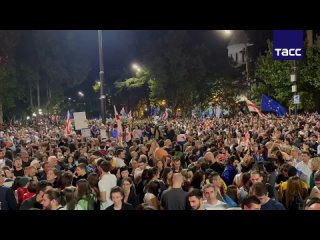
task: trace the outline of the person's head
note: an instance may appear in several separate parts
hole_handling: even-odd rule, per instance
[[[3,159],[5,156],[6,152],[6,148],[2,148],[0,145],[0,159]]]
[[[164,182],[166,185],[170,185],[172,182],[173,170],[169,167],[165,167],[164,169],[161,177]]]
[[[87,180],[89,184],[89,185],[91,188],[96,187],[98,187],[99,177],[99,175],[97,173],[93,172],[89,174],[87,178]]]
[[[173,166],[175,169],[179,169],[181,167],[181,163],[180,159],[174,159],[173,162]]]
[[[304,195],[304,191],[303,187],[302,182],[298,176],[293,176],[288,179],[287,188],[285,192],[286,207],[287,206],[288,206],[293,202],[295,197],[301,195],[299,196],[303,196]]]
[[[317,186],[320,190],[320,170],[318,170],[314,175],[314,180],[315,186]]]
[[[58,160],[56,156],[49,156],[48,158],[48,162],[50,166],[50,167],[54,167],[58,164]]]
[[[287,174],[288,172],[288,177],[296,176],[298,171],[297,170],[294,166],[289,166],[288,169]]]
[[[29,160],[29,153],[27,151],[23,150],[20,152],[20,154],[22,162],[28,162]]]
[[[311,171],[314,172],[320,170],[320,157],[316,157],[311,159],[310,160],[308,164],[308,165]]]
[[[175,173],[174,175],[173,173],[172,182],[173,188],[181,188],[181,187],[183,183],[183,175],[182,177],[181,173]]]
[[[183,169],[182,171],[181,169],[181,174],[183,175],[184,179],[185,182],[189,182],[190,183],[192,179],[193,175],[193,172],[192,171],[187,169]]]
[[[37,171],[36,167],[34,166],[29,166],[25,168],[24,171],[25,176],[30,177],[32,177],[36,175]]]
[[[31,161],[30,166],[34,166],[37,170],[39,170],[41,166],[40,163],[40,162],[36,157],[35,159]]]
[[[215,162],[215,158],[213,153],[210,151],[208,152],[206,152],[204,156],[204,158],[207,162],[214,163]]]
[[[156,162],[156,166],[161,172],[163,170],[164,166],[164,162],[161,158],[161,160],[157,160]]]
[[[310,158],[310,152],[308,151],[303,151],[302,155],[301,156],[302,161],[307,164]]]
[[[47,173],[51,168],[50,164],[48,163],[50,162],[44,162],[42,165],[42,167],[45,173]]]
[[[134,157],[133,157],[130,162],[130,165],[133,170],[137,168],[138,168],[138,159]]]
[[[160,183],[157,181],[150,181],[148,185],[147,184],[147,189],[146,189],[148,193],[152,193],[154,196],[158,197],[160,187]]]
[[[118,149],[116,152],[116,156],[119,158],[124,159],[126,156],[126,150],[122,148]]]
[[[226,194],[236,203],[238,204],[239,200],[238,202],[238,190],[237,186],[233,185],[229,185],[227,188]]]
[[[82,199],[81,198],[89,196],[92,192],[89,184],[87,180],[85,179],[80,179],[76,182],[77,194],[78,199]]]
[[[196,171],[193,175],[191,182],[191,186],[198,189],[202,189],[201,188],[205,180],[205,173],[201,170],[197,170],[199,171]]]
[[[128,177],[129,175],[129,169],[126,165],[121,167],[120,168],[120,172],[121,178]]]
[[[242,186],[243,186],[248,189],[250,187],[251,183],[250,178],[251,178],[251,174],[247,172],[246,172],[242,174],[241,179]]]
[[[210,204],[214,203],[217,199],[217,193],[216,186],[215,186],[212,184],[206,184],[203,188],[203,195],[209,204]]]
[[[17,156],[17,158],[16,156],[13,160],[13,164],[16,169],[20,169],[22,166],[22,162],[21,158]]]
[[[243,199],[241,206],[242,209],[245,210],[261,210],[261,201],[255,196],[247,196],[247,197]]]
[[[104,160],[100,163],[99,168],[102,172],[106,173],[110,172],[110,171],[112,167],[111,163],[108,161]]]
[[[266,203],[269,199],[268,195],[268,191],[266,185],[264,183],[260,182],[257,182],[253,184],[251,188],[250,193],[251,196],[255,196],[260,200],[262,205]]]
[[[46,191],[43,196],[42,205],[44,210],[56,210],[59,206],[64,205],[64,201],[63,196],[60,191],[59,189],[54,189],[54,188]]]
[[[124,192],[122,188],[118,186],[116,186],[112,188],[110,192],[110,197],[114,204],[114,205],[119,206],[122,204],[122,201],[124,197]]]
[[[40,180],[42,181],[37,182],[36,193],[37,197],[37,201],[40,202],[41,202],[44,194],[47,190],[52,189],[52,185],[49,181],[45,180]]]
[[[320,199],[318,198],[310,198],[312,199],[308,199],[306,203],[305,210],[320,210]]]
[[[55,181],[59,174],[59,171],[56,169],[52,169],[51,167],[50,171],[49,169],[46,175],[47,176],[47,180],[51,182]]]
[[[84,176],[86,173],[86,164],[84,163],[80,163],[76,168],[76,169],[75,171],[77,176]]]
[[[252,184],[254,184],[260,182],[260,184],[263,180],[263,177],[260,172],[260,171],[255,170],[257,171],[252,171],[250,174],[250,180]]]
[[[193,210],[203,210],[203,195],[200,189],[192,189],[188,194],[188,200],[190,205]]]
[[[77,202],[76,192],[74,191],[76,190],[73,186],[69,186],[65,188],[64,187],[63,192],[62,190],[65,199],[66,205],[66,209],[69,210],[74,210],[76,206]]]
[[[7,166],[3,166],[5,167],[2,167],[3,173],[5,178],[13,179],[14,177],[13,169],[11,169]]]
[[[72,185],[73,177],[72,173],[68,172],[64,172],[61,176],[60,181],[60,185],[62,191],[63,189]]]
[[[147,164],[147,156],[143,155],[140,155],[138,162],[138,168],[139,166],[140,170],[144,170],[146,168]]]
[[[209,177],[209,182],[215,186],[215,187],[219,189],[223,186],[223,182],[219,174],[220,173],[214,172],[210,174]]]
[[[125,192],[129,192],[131,189],[133,185],[133,180],[129,177],[124,177],[122,180],[121,184],[122,188]]]

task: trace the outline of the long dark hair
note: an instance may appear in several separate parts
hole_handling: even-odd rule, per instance
[[[76,184],[78,188],[77,198],[77,202],[78,201],[82,199],[89,201],[88,202],[88,206],[94,206],[94,201],[92,192],[89,184],[87,180],[85,179],[79,179]]]
[[[88,175],[87,180],[91,189],[93,190],[95,195],[98,197],[100,193],[98,185],[99,179],[99,178],[98,174],[93,172]]]
[[[77,197],[75,192],[75,188],[71,186],[70,188],[70,186],[65,188],[62,191],[64,195],[66,203],[66,209],[69,210],[75,210],[75,208],[77,204]]]

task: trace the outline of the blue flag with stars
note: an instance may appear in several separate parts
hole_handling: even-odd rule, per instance
[[[285,107],[284,107],[279,103],[273,99],[263,94],[261,98],[261,110],[263,111],[274,112],[279,117],[284,117],[287,111]]]

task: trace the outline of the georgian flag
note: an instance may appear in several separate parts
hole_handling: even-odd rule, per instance
[[[250,112],[257,112],[260,117],[264,119],[267,119],[265,115],[260,111],[258,107],[257,107],[249,100],[244,96],[237,102],[243,101],[246,102],[248,108]]]
[[[68,135],[71,133],[70,128],[70,113],[68,110],[67,115],[67,119],[66,123],[65,134]]]

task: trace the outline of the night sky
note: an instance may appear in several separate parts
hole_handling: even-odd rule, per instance
[[[131,69],[131,64],[135,62],[139,63],[139,57],[144,46],[152,41],[162,34],[163,30],[103,30],[103,46],[105,77],[105,82],[106,88],[113,87],[113,82],[124,78],[133,76],[133,72]],[[99,77],[98,39],[96,30],[77,30],[78,39],[80,43],[86,51],[92,65],[92,69],[86,81],[72,89],[66,89],[70,96],[70,97],[74,97],[78,90],[83,90],[89,98],[97,95],[92,91],[92,85]],[[194,41],[197,42],[206,42],[210,44],[218,59],[222,61],[226,60],[227,56],[227,45],[230,38],[223,36],[221,30],[190,30]],[[266,40],[272,38],[272,31],[268,30],[247,30],[245,31],[249,38],[250,42],[254,43],[253,50],[253,55],[257,56],[265,50],[267,45]]]

